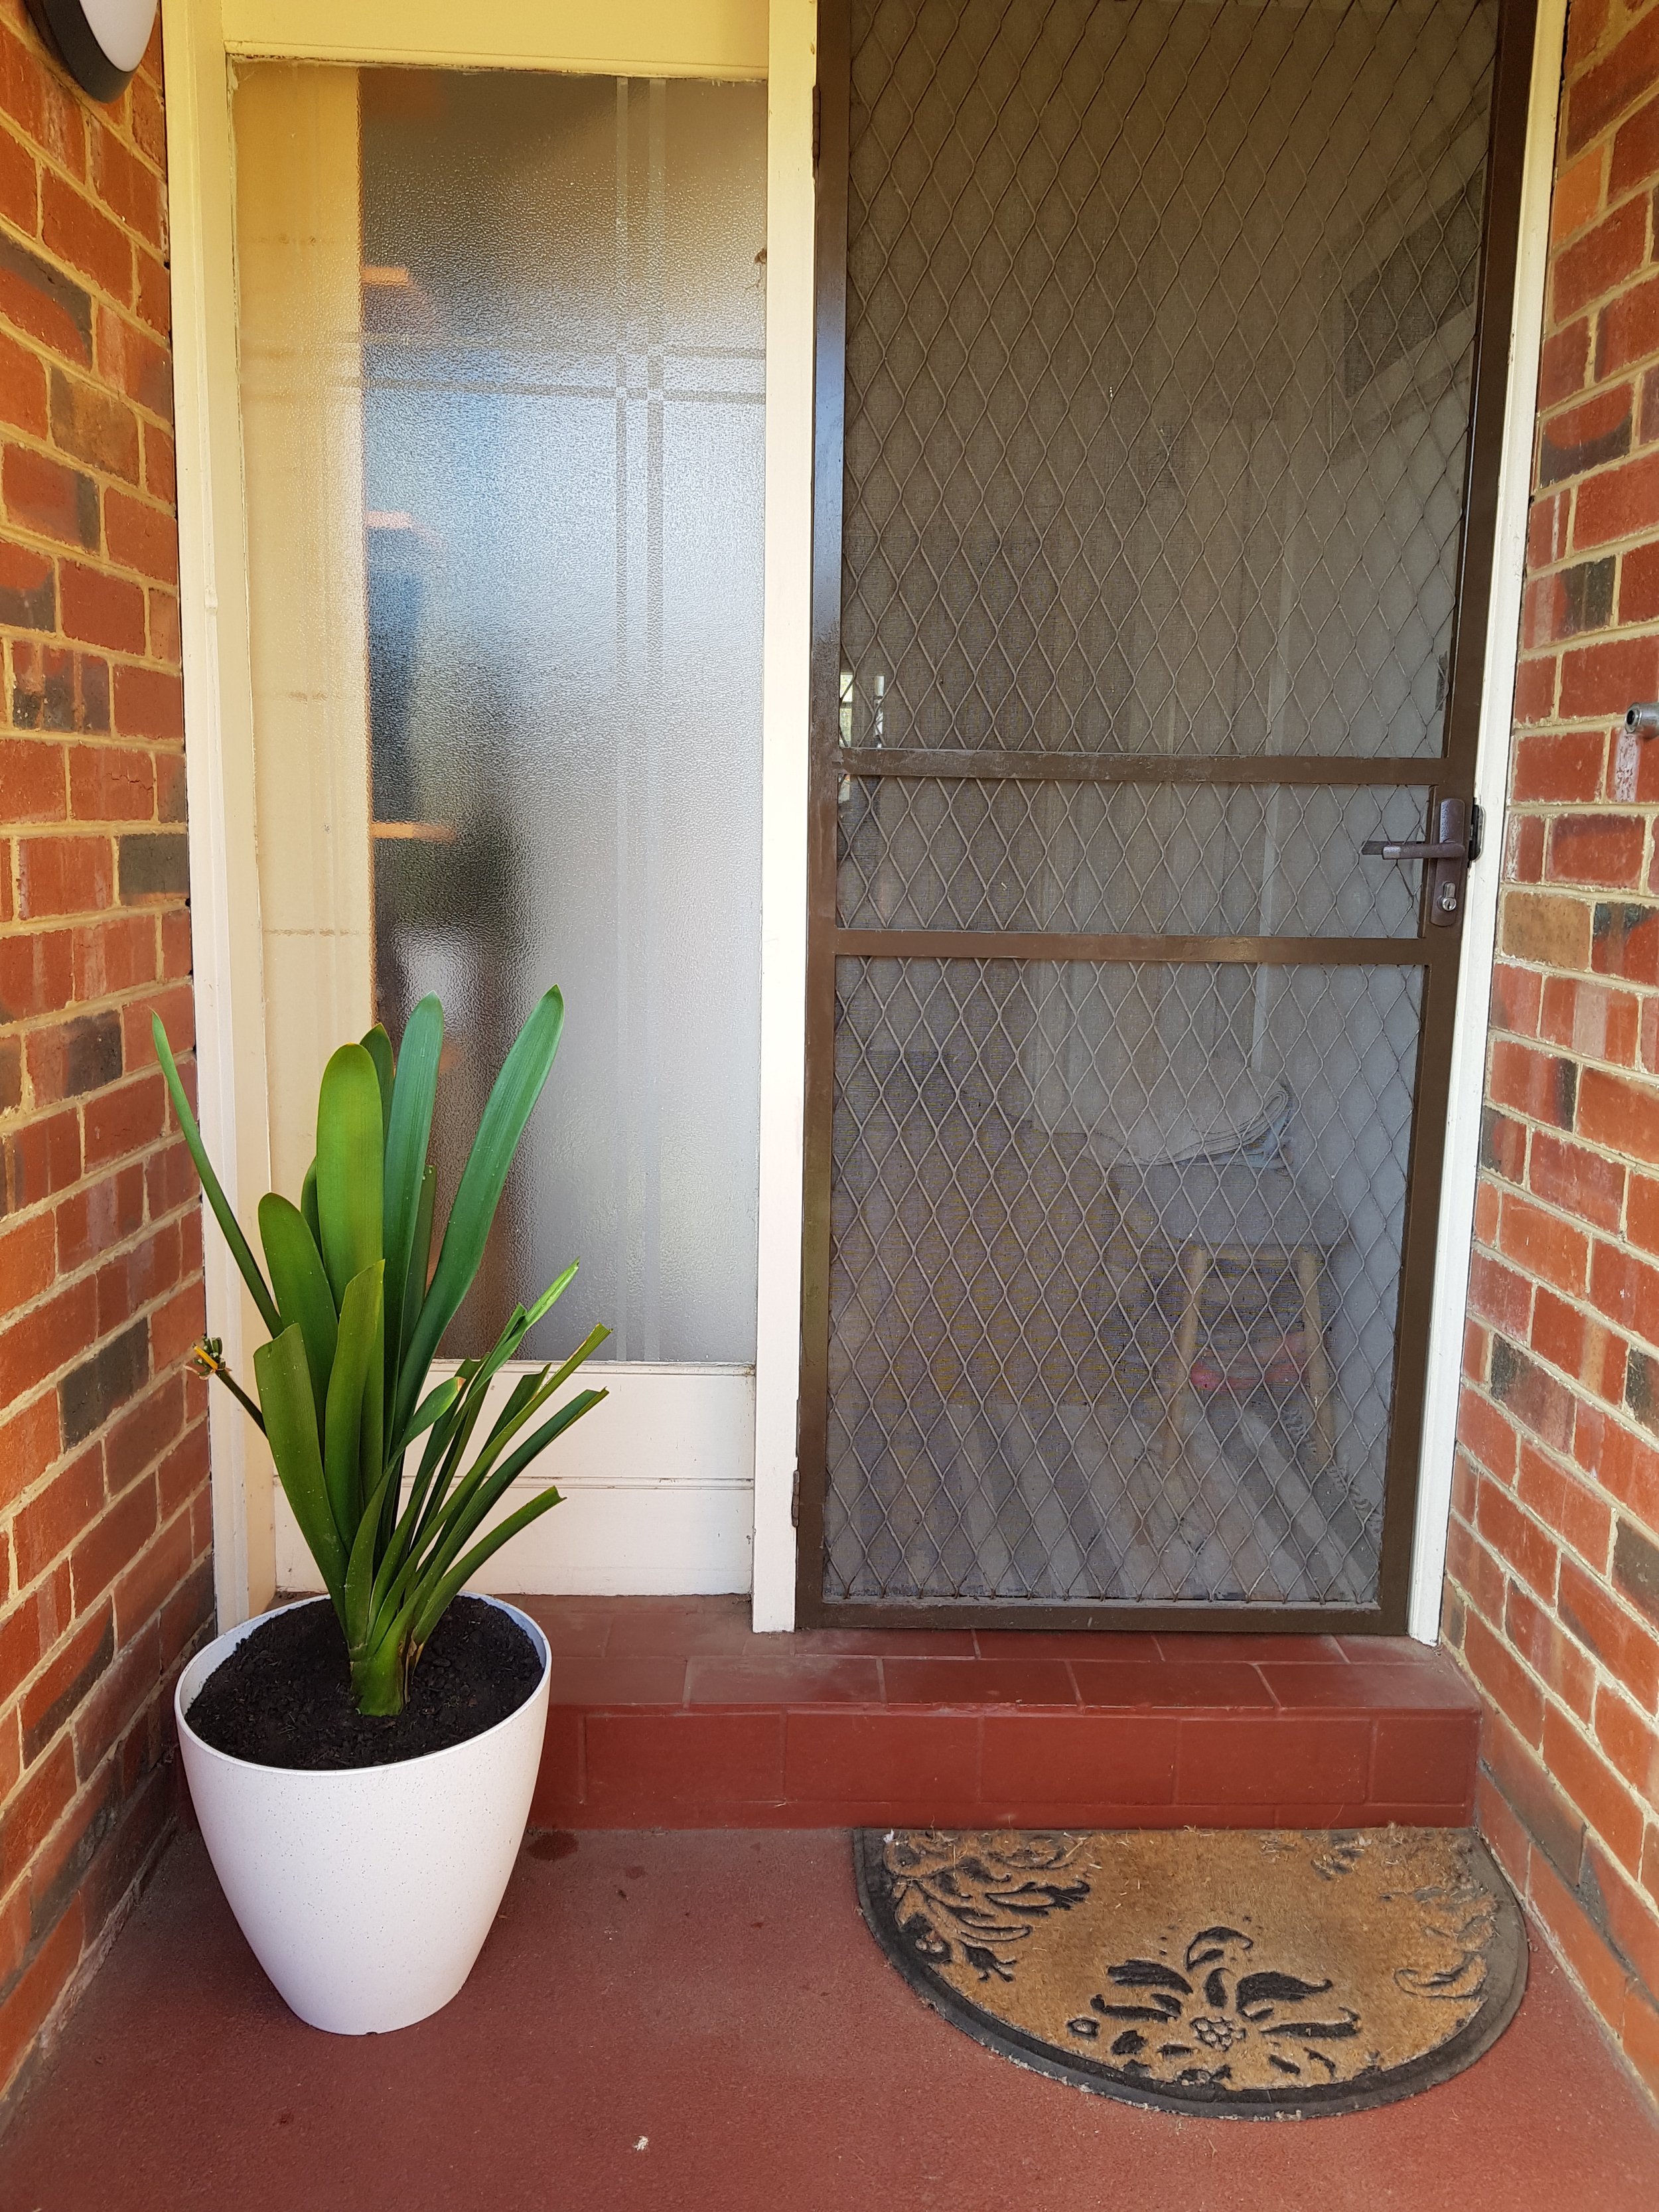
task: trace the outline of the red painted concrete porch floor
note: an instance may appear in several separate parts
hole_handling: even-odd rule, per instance
[[[1470,1686],[1443,1655],[1403,1639],[1336,1637],[835,1630],[756,1636],[744,1599],[524,1599],[553,1647],[552,1701],[534,1817],[546,1826],[802,1827],[902,1824],[1032,1826],[1460,1825],[1472,1817],[1479,1713]]]
[[[923,2007],[878,1951],[859,1917],[844,1833],[583,1832],[565,1856],[522,1856],[498,1920],[467,1988],[434,2019],[386,2039],[335,2039],[289,2015],[245,1948],[195,1836],[177,1842],[0,2147],[0,2204],[11,2212],[1649,2212],[1659,2197],[1659,2129],[1559,1972],[1537,1951],[1522,2010],[1497,2046],[1456,2080],[1389,2109],[1297,2124],[1191,2120],[1137,2112],[1024,2071],[961,2036]]]

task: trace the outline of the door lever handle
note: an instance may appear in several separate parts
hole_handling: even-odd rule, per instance
[[[1363,854],[1395,860],[1420,860],[1431,866],[1433,871],[1429,890],[1429,921],[1433,927],[1454,927],[1461,919],[1464,877],[1470,863],[1480,854],[1482,826],[1481,810],[1459,797],[1440,800],[1435,823],[1439,835],[1434,839],[1371,839],[1361,846]]]
[[[1362,844],[1361,850],[1364,854],[1394,860],[1462,860],[1467,862],[1470,856],[1467,842],[1437,842],[1368,840]]]

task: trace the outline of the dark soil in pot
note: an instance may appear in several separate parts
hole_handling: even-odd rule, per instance
[[[391,1717],[362,1717],[351,1702],[345,1640],[331,1605],[326,1600],[276,1613],[242,1640],[212,1673],[187,1711],[188,1725],[204,1743],[239,1759],[267,1766],[319,1771],[349,1769],[398,1762],[453,1747],[499,1723],[532,1696],[541,1678],[542,1659],[533,1642],[507,1613],[479,1600],[460,1597],[448,1607],[420,1657],[403,1713]]]

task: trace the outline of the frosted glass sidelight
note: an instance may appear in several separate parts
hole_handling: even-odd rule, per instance
[[[766,93],[763,85],[385,69],[356,72],[363,272],[353,346],[361,362],[362,483],[330,482],[328,500],[362,503],[374,838],[374,1000],[394,1036],[419,994],[438,991],[450,1019],[434,1139],[441,1197],[453,1189],[489,1080],[535,996],[556,981],[568,1004],[564,1043],[509,1188],[482,1278],[445,1349],[482,1349],[510,1304],[578,1257],[581,1273],[542,1333],[551,1351],[599,1319],[616,1330],[605,1356],[639,1362],[746,1362],[753,1358],[758,1103],[759,877]],[[321,376],[343,334],[319,330],[289,353],[298,374]]]

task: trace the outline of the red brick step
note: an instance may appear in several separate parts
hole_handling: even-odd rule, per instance
[[[1441,1653],[1402,1638],[841,1630],[756,1636],[744,1598],[522,1599],[516,1600],[542,1624],[553,1646],[552,1705],[532,1820],[557,1827],[813,1827],[867,1825],[1073,1826],[1466,1825],[1472,1818],[1480,1711],[1468,1684]]]

